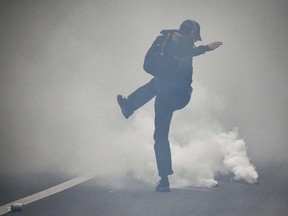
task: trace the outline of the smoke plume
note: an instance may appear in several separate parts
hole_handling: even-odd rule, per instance
[[[209,187],[216,186],[217,182],[214,176],[234,174],[234,180],[242,180],[251,183],[256,183],[258,176],[254,166],[251,163],[247,154],[247,146],[243,139],[239,138],[238,132],[237,128],[227,132],[219,126],[215,127],[211,126],[211,123],[197,122],[193,122],[192,118],[185,123],[185,130],[178,124],[174,125],[172,120],[170,140],[172,155],[172,159],[174,167],[174,174],[171,179],[174,186],[194,186]],[[153,142],[152,138],[153,130],[153,113],[145,111],[138,111],[136,115],[130,121],[131,127],[127,130],[118,135],[117,139],[122,148],[117,149],[117,153],[122,155],[125,159],[126,165],[121,167],[123,172],[132,171],[137,178],[151,182],[156,179],[156,167],[153,149]],[[189,115],[186,109],[183,115]],[[215,121],[214,125],[218,124]]]

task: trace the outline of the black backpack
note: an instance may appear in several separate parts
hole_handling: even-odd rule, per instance
[[[164,77],[166,72],[167,72],[167,57],[165,54],[165,47],[171,40],[172,33],[167,33],[159,36],[156,39],[146,54],[144,59],[144,63],[143,67],[145,71],[155,77],[160,77],[158,78]]]

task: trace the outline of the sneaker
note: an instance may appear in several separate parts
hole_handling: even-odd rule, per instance
[[[161,179],[156,185],[155,191],[158,192],[170,192],[169,183],[169,182],[168,178],[161,178]]]
[[[124,117],[127,119],[133,114],[133,111],[129,108],[128,99],[125,97],[121,95],[118,95],[117,97],[117,101],[121,109],[121,111]]]

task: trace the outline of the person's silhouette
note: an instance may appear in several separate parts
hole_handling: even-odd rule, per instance
[[[200,26],[195,20],[186,20],[181,25],[179,30],[165,30],[161,31],[161,36],[158,36],[152,45],[147,54],[156,48],[154,47],[163,44],[163,37],[168,39],[165,43],[165,48],[163,54],[164,62],[166,67],[164,73],[151,79],[150,81],[136,90],[131,94],[127,98],[121,95],[116,96],[123,115],[127,119],[139,108],[156,96],[154,108],[155,108],[155,123],[154,138],[155,142],[154,147],[158,171],[158,173],[161,179],[157,184],[155,191],[162,192],[166,192],[170,191],[168,176],[169,175],[173,174],[171,158],[171,154],[169,140],[169,132],[170,124],[174,111],[182,109],[189,103],[193,89],[191,88],[193,71],[192,62],[193,57],[215,49],[222,45],[222,42],[214,42],[205,46],[203,45],[195,47],[194,43],[198,41],[202,41],[200,34]],[[149,67],[148,63],[144,62],[144,68],[146,71]]]

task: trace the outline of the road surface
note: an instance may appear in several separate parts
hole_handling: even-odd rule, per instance
[[[274,216],[288,216],[288,194],[286,181],[282,180],[280,175],[270,175],[273,169],[257,170],[260,176],[258,185],[254,185],[231,181],[229,177],[223,177],[219,178],[219,186],[211,189],[205,188],[172,188],[172,192],[168,193],[160,193],[154,192],[154,186],[137,180],[130,176],[126,177],[111,179],[106,179],[98,177],[92,178],[53,195],[48,196],[44,198],[24,206],[22,212],[10,212],[3,215],[32,216],[105,216],[188,216]],[[0,181],[1,187],[0,205],[3,206],[8,203],[58,185],[76,177],[70,176],[63,177],[59,174],[34,174],[29,173],[11,177],[7,176],[3,176]]]

